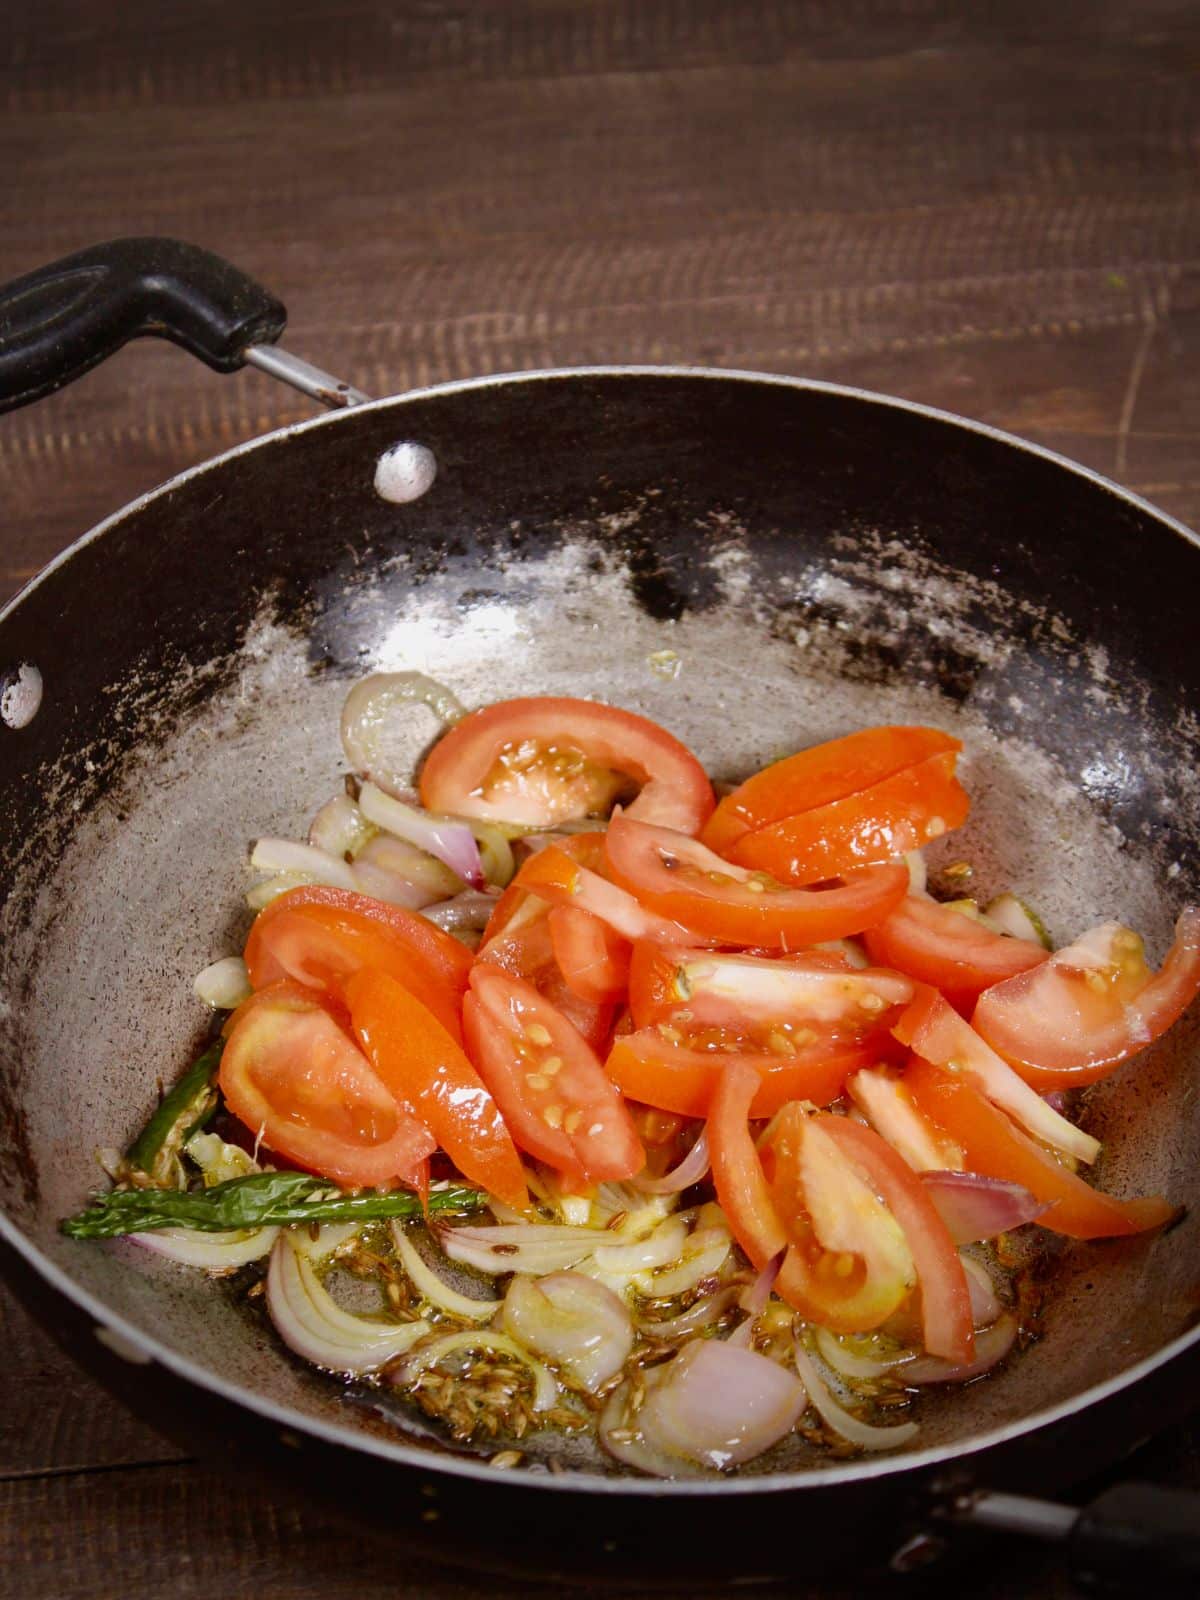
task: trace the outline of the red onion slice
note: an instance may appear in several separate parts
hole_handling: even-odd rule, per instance
[[[903,1366],[899,1373],[905,1385],[920,1385],[945,1382],[966,1382],[983,1375],[996,1366],[1008,1353],[1016,1339],[1018,1328],[1016,1316],[1006,1312],[990,1327],[975,1335],[976,1357],[970,1364],[956,1365],[934,1357],[919,1357]]]
[[[368,777],[388,794],[405,793],[406,775],[413,762],[406,744],[407,719],[400,715],[401,708],[414,702],[426,705],[444,723],[455,723],[465,711],[453,693],[425,674],[412,671],[374,674],[362,679],[350,690],[342,709],[341,732],[343,748],[353,771]]]
[[[649,1393],[637,1417],[638,1430],[648,1445],[668,1455],[718,1470],[739,1465],[763,1453],[790,1432],[808,1404],[804,1385],[795,1375],[769,1358],[720,1340],[695,1339],[668,1364],[663,1381]]]
[[[466,823],[438,818],[398,800],[370,781],[363,784],[359,798],[359,807],[363,815],[378,827],[417,846],[441,861],[471,887],[482,890],[487,885],[478,844],[472,830]]]
[[[620,1371],[634,1346],[634,1332],[628,1309],[614,1292],[595,1280],[578,1272],[564,1271],[535,1279],[519,1274],[512,1279],[503,1304],[503,1326],[520,1344],[567,1372],[589,1393],[595,1393]]]
[[[956,1245],[984,1241],[1033,1221],[1049,1209],[1021,1185],[975,1173],[941,1170],[921,1172],[919,1176]]]
[[[797,1369],[807,1388],[812,1404],[828,1427],[848,1441],[867,1451],[891,1450],[908,1442],[919,1432],[919,1424],[909,1422],[884,1427],[867,1423],[856,1417],[842,1406],[824,1380],[813,1358],[797,1343],[794,1354]]]
[[[1003,1307],[996,1293],[991,1276],[983,1265],[966,1254],[960,1253],[970,1296],[973,1326],[978,1329],[986,1328],[1000,1317]]]
[[[659,1195],[679,1193],[703,1179],[710,1169],[711,1163],[706,1130],[704,1130],[683,1160],[670,1172],[658,1178],[648,1177],[643,1174],[631,1180],[632,1186],[644,1193]]]

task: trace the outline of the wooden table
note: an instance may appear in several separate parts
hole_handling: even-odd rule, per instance
[[[939,0],[767,0],[480,3],[260,0],[215,7],[207,0],[43,0],[8,16],[0,45],[3,278],[109,235],[155,232],[193,239],[224,253],[281,292],[292,311],[287,346],[375,394],[484,371],[588,362],[694,362],[804,374],[893,392],[988,420],[1088,462],[1193,523],[1200,519],[1200,201],[1194,171],[1200,131],[1200,7],[1171,0],[1008,0],[1003,6]],[[0,1595],[78,1600],[112,1596],[415,1596],[451,1600],[531,1592],[443,1572],[400,1571],[388,1551],[345,1539],[313,1503],[299,1508],[182,1457],[82,1377],[7,1299],[0,1309],[8,1380],[0,1397]],[[0,597],[101,516],[172,473],[307,409],[258,374],[219,379],[169,347],[143,343],[44,404],[0,419],[5,515]],[[979,1597],[1069,1592],[1043,1553],[1007,1550],[972,1579]],[[1200,1434],[1180,1427],[1135,1466],[1200,1487]]]

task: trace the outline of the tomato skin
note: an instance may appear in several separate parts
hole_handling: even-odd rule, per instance
[[[787,888],[764,880],[762,875],[718,856],[699,842],[667,829],[649,826],[623,813],[614,815],[605,837],[605,850],[612,878],[654,912],[716,942],[787,950],[855,934],[887,914],[908,890],[908,872],[902,865],[882,865],[854,874],[846,884],[821,890]]]
[[[555,956],[549,917],[552,908],[548,902],[510,884],[492,917],[476,956],[476,963],[496,967],[530,983],[566,1016],[594,1051],[603,1051],[611,1035],[614,1005],[584,1000],[567,984]],[[490,933],[504,911],[505,916],[497,934]],[[504,902],[510,894],[514,897],[506,909]]]
[[[752,1066],[734,1057],[723,1066],[708,1113],[707,1127],[713,1180],[717,1195],[734,1237],[755,1268],[760,1271],[789,1246],[788,1235],[776,1211],[769,1186],[747,1122],[761,1080]]]
[[[691,833],[698,831],[713,809],[714,799],[708,777],[690,750],[648,718],[592,701],[557,697],[533,697],[501,702],[469,714],[448,731],[429,753],[420,777],[421,802],[430,810],[539,826],[577,819],[607,807],[613,795],[606,776],[613,772],[631,779],[641,787],[630,808],[637,816]],[[502,763],[506,751],[529,746],[519,762]]]
[[[983,990],[1047,961],[1048,954],[1039,943],[999,934],[957,910],[920,896],[908,895],[881,921],[864,930],[863,939],[871,959],[876,965],[894,968],[921,982],[937,987],[954,1007],[968,1015]]]
[[[464,1001],[463,1022],[468,1054],[496,1100],[516,1144],[572,1178],[589,1182],[628,1179],[643,1169],[645,1156],[628,1111],[596,1056],[567,1018],[531,985],[496,968],[481,963],[472,972],[470,991]]]
[[[364,969],[349,979],[344,989],[353,1031],[381,1081],[396,1097],[412,1104],[461,1173],[520,1211],[528,1207],[528,1195],[520,1159],[494,1099],[458,1043],[431,1012],[386,973]]]
[[[947,1227],[920,1181],[899,1155],[880,1136],[852,1119],[821,1114],[815,1120],[859,1169],[898,1222],[911,1249],[920,1287],[924,1346],[928,1353],[964,1365],[974,1359],[974,1333],[970,1294],[963,1265]]]
[[[229,1020],[219,1074],[220,1089],[231,1112],[274,1151],[300,1166],[346,1186],[387,1187],[397,1182],[418,1189],[425,1161],[437,1146],[432,1134],[383,1084],[370,1064],[314,990],[285,980],[266,986],[242,1004]]]
[[[551,846],[541,850],[524,864],[514,882],[522,888],[554,904],[578,907],[601,919],[628,941],[647,939],[676,943],[687,942],[694,936],[680,925],[645,909],[631,893],[576,861],[562,849]]]
[[[745,834],[726,849],[730,859],[744,866],[769,873],[784,882],[802,886],[846,874],[867,866],[883,863],[923,846],[966,821],[970,799],[954,775],[955,755],[951,751],[897,772],[870,789],[817,808],[806,810]]]
[[[1189,908],[1179,915],[1174,942],[1157,976],[1145,967],[1140,950],[1114,948],[1115,964],[1111,976],[1094,985],[1085,976],[1077,953],[1084,947],[1083,940],[1054,954],[1045,964],[995,986],[980,996],[971,1021],[980,1034],[1039,1093],[1098,1082],[1162,1034],[1190,1004],[1200,988],[1200,910]],[[1084,937],[1093,944],[1103,934],[1137,940],[1128,931],[1108,924]],[[1134,970],[1127,975],[1118,971],[1122,960]]]
[[[624,998],[629,980],[631,945],[599,918],[579,907],[562,905],[551,908],[548,920],[554,955],[566,985],[581,999],[599,1005],[614,1005]]]
[[[1073,1238],[1084,1239],[1126,1236],[1160,1226],[1178,1213],[1161,1197],[1122,1201],[1094,1189],[1056,1161],[959,1075],[915,1057],[904,1080],[920,1111],[962,1148],[968,1170],[1021,1184],[1050,1208],[1038,1218],[1039,1225]]]
[[[866,729],[810,748],[764,768],[720,801],[701,836],[706,846],[722,854],[742,836],[801,813],[826,807],[872,788],[902,770],[939,755],[961,751],[961,742],[936,729],[919,726],[891,725]]]
[[[285,977],[339,1000],[349,978],[368,968],[388,973],[414,995],[436,1016],[453,1038],[461,1039],[459,1014],[462,986],[451,987],[405,939],[396,935],[392,929],[363,915],[356,910],[320,904],[303,903],[278,909],[268,918],[269,905],[254,924],[246,948],[246,963],[252,986],[257,989]]]
[[[743,1050],[726,1052],[695,1049],[666,1040],[656,1027],[615,1037],[606,1062],[606,1071],[624,1094],[651,1107],[689,1117],[706,1117],[724,1068],[732,1058],[752,1068],[758,1081],[749,1116],[770,1117],[790,1100],[805,1099],[817,1105],[827,1105],[841,1095],[848,1075],[879,1060],[878,1047],[825,1036],[787,1056]]]

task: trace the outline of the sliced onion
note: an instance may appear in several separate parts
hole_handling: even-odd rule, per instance
[[[1047,950],[1051,948],[1045,929],[1039,920],[1018,896],[1005,892],[987,904],[982,919],[997,932],[1040,945]]]
[[[358,887],[353,868],[341,858],[314,846],[287,839],[275,838],[263,838],[256,841],[249,863],[257,870],[272,872],[298,872],[323,885],[356,891]]]
[[[618,1387],[610,1397],[599,1419],[598,1436],[602,1445],[619,1461],[651,1476],[667,1479],[680,1478],[697,1479],[705,1476],[704,1469],[678,1457],[668,1455],[650,1444],[643,1438],[629,1409],[630,1385],[626,1382]],[[665,1365],[647,1371],[644,1376],[646,1391],[652,1391],[665,1377],[666,1369]]]
[[[776,1280],[781,1269],[786,1255],[786,1250],[780,1250],[767,1264],[752,1282],[742,1292],[739,1298],[739,1307],[752,1318],[759,1316],[767,1306]]]
[[[411,1282],[427,1302],[441,1310],[456,1316],[475,1321],[488,1321],[501,1309],[502,1301],[493,1299],[480,1299],[466,1296],[445,1283],[416,1250],[402,1224],[394,1220],[391,1229],[394,1246]]]
[[[484,889],[486,881],[478,845],[471,828],[466,823],[441,819],[398,800],[371,781],[362,785],[359,800],[360,809],[369,820],[386,831],[408,841],[444,863],[465,883],[477,889]]]
[[[490,1226],[447,1226],[436,1229],[438,1243],[448,1257],[491,1274],[521,1272],[535,1276],[572,1267],[594,1250],[597,1244],[611,1239],[612,1235],[605,1229],[525,1223]]]
[[[660,1341],[668,1341],[698,1333],[715,1325],[723,1314],[736,1301],[738,1292],[735,1287],[729,1286],[718,1291],[714,1294],[698,1301],[685,1312],[673,1318],[661,1319],[634,1317],[634,1325],[643,1336]]]
[[[921,1172],[919,1176],[956,1245],[986,1241],[1036,1219],[1049,1208],[1021,1185],[976,1173],[938,1170]]]
[[[446,932],[481,931],[485,928],[496,906],[497,898],[495,894],[468,889],[445,900],[422,907],[422,915]]]
[[[267,1303],[275,1328],[294,1351],[313,1363],[347,1375],[376,1371],[432,1331],[427,1322],[393,1323],[354,1316],[342,1309],[321,1284],[310,1261],[296,1251],[286,1232],[278,1239],[272,1252],[267,1281]]]
[[[644,1239],[625,1244],[603,1244],[596,1247],[591,1254],[599,1270],[609,1273],[633,1273],[664,1266],[677,1261],[685,1249],[688,1239],[686,1222],[680,1217],[669,1217]]]
[[[841,1437],[867,1451],[878,1451],[894,1449],[910,1441],[920,1432],[918,1424],[911,1422],[883,1427],[868,1424],[850,1414],[836,1399],[821,1375],[816,1364],[798,1342],[794,1352],[797,1369],[807,1389],[810,1400],[826,1424]]]
[[[503,1354],[516,1359],[526,1366],[534,1376],[535,1386],[532,1408],[535,1412],[550,1409],[557,1399],[558,1389],[553,1375],[544,1364],[532,1356],[507,1334],[491,1330],[473,1329],[447,1335],[432,1342],[407,1356],[393,1372],[391,1380],[402,1386],[409,1384],[423,1372],[431,1369],[446,1357],[463,1350],[483,1351]]]
[[[848,1347],[845,1336],[839,1336],[823,1326],[816,1326],[813,1331],[817,1350],[828,1367],[846,1377],[861,1380],[876,1380],[894,1371],[904,1362],[912,1359],[912,1351],[899,1350],[889,1357],[873,1357],[862,1355]]]
[[[720,1271],[732,1249],[732,1239],[728,1231],[720,1228],[697,1228],[686,1241],[680,1265],[651,1274],[639,1274],[635,1284],[640,1292],[648,1297],[666,1299],[691,1290]]]
[[[439,859],[413,844],[392,834],[380,832],[375,834],[355,859],[355,871],[361,875],[365,869],[387,873],[410,884],[412,891],[420,896],[419,904],[424,905],[457,894],[463,887],[462,879]]]
[[[634,1346],[634,1329],[626,1306],[608,1287],[582,1274],[568,1271],[535,1278],[517,1274],[508,1288],[503,1307],[504,1328],[523,1345],[564,1370],[586,1391],[594,1393],[621,1370]]]
[[[642,1175],[631,1180],[633,1187],[644,1193],[657,1194],[672,1194],[681,1192],[702,1180],[707,1174],[711,1166],[706,1128],[682,1161],[670,1172],[657,1178]]]
[[[397,714],[402,706],[416,703],[428,706],[441,721],[452,724],[464,715],[464,708],[451,691],[419,671],[373,674],[363,679],[352,688],[344,703],[341,718],[341,736],[344,751],[353,770],[370,778],[387,793],[397,795],[406,791],[405,774],[395,768],[389,748],[388,733],[397,726]]]
[[[976,1357],[971,1363],[958,1365],[933,1357],[919,1357],[902,1368],[903,1383],[919,1385],[944,1382],[965,1382],[983,1375],[997,1365],[1008,1353],[1016,1339],[1018,1328],[1017,1318],[1005,1311],[990,1328],[976,1333],[975,1340]]]
[[[314,1236],[311,1225],[298,1224],[289,1228],[289,1236],[294,1250],[315,1263],[323,1262],[342,1246],[358,1234],[361,1224],[355,1221],[340,1223],[328,1223],[317,1225]]]
[[[245,901],[248,908],[256,914],[281,895],[293,889],[313,882],[313,876],[307,872],[289,871],[281,871],[252,885],[245,895]]]
[[[803,1382],[783,1367],[761,1354],[717,1340],[695,1339],[667,1364],[665,1378],[649,1393],[638,1415],[638,1429],[647,1443],[664,1454],[718,1469],[739,1465],[763,1453],[791,1431],[808,1403]]]
[[[239,956],[228,956],[215,961],[200,972],[193,981],[193,988],[198,998],[214,1009],[233,1010],[245,1000],[252,992],[244,960]]]
[[[335,795],[318,810],[309,826],[308,843],[336,857],[355,856],[369,841],[376,830],[363,816],[357,804],[344,791]]]
[[[134,1242],[176,1262],[205,1269],[211,1272],[227,1272],[263,1257],[272,1249],[279,1232],[279,1227],[270,1226],[257,1229],[210,1232],[181,1228],[170,1228],[129,1235]]]
[[[510,842],[503,828],[495,823],[481,819],[464,819],[479,847],[484,875],[488,882],[500,888],[506,887],[516,873],[516,864]]]
[[[1003,1309],[990,1275],[982,1264],[965,1253],[959,1251],[967,1280],[974,1327],[980,1329],[987,1327],[998,1319]]]

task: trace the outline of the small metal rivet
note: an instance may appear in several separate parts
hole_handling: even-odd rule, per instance
[[[14,730],[26,727],[38,712],[43,698],[43,679],[40,670],[30,663],[21,663],[16,669],[5,674],[0,680],[0,718],[6,726]]]
[[[121,1332],[102,1325],[95,1325],[93,1331],[96,1339],[118,1357],[132,1364],[139,1365],[151,1364],[153,1357]]]
[[[374,486],[380,497],[393,503],[402,504],[417,500],[429,491],[437,475],[437,461],[432,451],[427,447],[409,439],[393,445],[380,456],[375,469]]]

